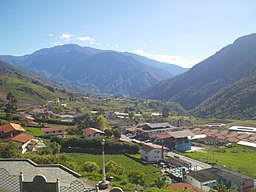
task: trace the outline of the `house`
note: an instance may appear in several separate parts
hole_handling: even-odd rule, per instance
[[[142,137],[147,139],[148,138],[153,135],[168,133],[169,132],[181,130],[180,128],[176,127],[173,126],[168,123],[148,123],[141,125],[138,127],[137,134],[138,135]]]
[[[0,128],[0,139],[11,138],[15,136],[24,132],[26,131],[18,124],[12,123],[6,123],[8,124],[1,125]]]
[[[150,137],[153,142],[154,143],[162,145],[166,147],[170,150],[174,150],[182,152],[189,150],[191,150],[191,144],[192,144],[191,140],[194,135],[190,130],[184,130],[180,131],[176,131],[170,132],[163,134],[154,135]]]
[[[235,188],[236,191],[241,192],[249,192],[254,186],[254,179],[250,177],[243,175],[239,173],[222,167],[216,166],[213,167],[208,169],[206,169],[189,173],[184,176],[184,181],[196,187],[197,187],[203,191],[209,191],[216,183],[220,184],[223,183],[226,187],[230,188],[231,187]]]
[[[21,150],[21,152],[22,154],[26,152],[28,149],[29,151],[29,145],[30,141],[33,137],[30,135],[21,133],[21,134],[15,136],[11,138],[6,138],[1,140],[1,141],[6,142],[10,141],[14,141],[18,143]]]
[[[183,131],[178,131],[170,132],[168,133],[172,136],[174,144],[174,150],[181,152],[188,151],[186,150],[191,150],[191,144],[192,144],[191,140],[194,135],[190,130],[181,130]]]
[[[87,128],[83,129],[83,137],[86,138],[95,138],[105,135],[105,132],[102,131],[98,129],[94,128]]]
[[[24,123],[29,123],[34,124],[35,122],[34,123],[35,119],[31,116],[27,115],[24,116],[19,118],[19,122],[20,121]]]
[[[166,148],[160,145],[155,144],[151,143],[144,143],[141,147],[140,151],[141,157],[141,158],[149,163],[155,163],[161,160],[165,159],[166,153]]]
[[[32,138],[32,136],[22,133],[26,131],[18,124],[12,123],[8,123],[1,126],[0,127],[0,141],[5,142],[11,141],[15,141],[15,142],[19,143],[20,147],[22,153],[25,153],[27,150],[28,145],[30,141]]]
[[[46,128],[42,128],[41,127],[42,137],[46,137],[57,136],[65,137],[66,135],[67,126],[60,126],[56,127]]]

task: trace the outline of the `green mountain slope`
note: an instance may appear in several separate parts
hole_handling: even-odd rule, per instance
[[[221,118],[225,117],[226,118],[234,118],[238,119],[242,118],[251,119],[256,119],[256,69],[252,72],[236,82],[226,87],[220,91],[212,97],[204,102],[200,105],[193,111],[196,115],[204,117],[211,117],[213,116]]]
[[[256,34],[251,34],[238,39],[232,44],[225,47],[212,56],[201,62],[186,72],[173,78],[169,79],[158,84],[141,95],[144,97],[153,99],[168,100],[178,102],[186,109],[192,110],[207,100],[213,102],[210,98],[221,92],[229,92],[233,90],[232,85],[236,85],[240,81],[247,81],[242,78],[249,78],[250,74],[256,69]],[[227,96],[226,104],[232,103]],[[244,89],[236,90],[242,93]],[[213,111],[209,112],[209,114],[214,112],[216,109],[212,109]],[[248,83],[253,80],[247,79]],[[230,107],[230,111],[233,107]]]
[[[12,92],[17,100],[18,100],[19,105],[28,105],[41,104],[50,99],[55,98],[59,95],[56,91],[55,93],[54,87],[46,81],[44,81],[36,77],[30,73],[26,72],[22,70],[12,66],[2,61],[0,61],[0,100],[3,102],[5,99],[8,92]]]

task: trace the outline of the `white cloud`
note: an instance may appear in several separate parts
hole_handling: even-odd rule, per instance
[[[51,33],[48,34],[49,37],[53,37],[54,35]]]
[[[70,40],[73,35],[69,33],[62,33],[60,37],[62,39],[66,40]]]
[[[143,49],[137,49],[133,51],[133,53],[147,57],[154,60],[167,63],[174,64],[178,65],[182,67],[189,68],[196,64],[197,62],[195,60],[183,58],[179,57],[180,56],[170,55],[154,54],[145,52]]]
[[[81,36],[76,38],[80,41],[93,41],[95,40],[87,36]]]

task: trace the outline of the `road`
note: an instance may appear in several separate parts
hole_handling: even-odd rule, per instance
[[[195,170],[193,171],[207,169],[212,167],[211,165],[204,163],[200,161],[196,160],[180,155],[173,152],[168,152],[168,156],[175,158],[175,157],[187,162],[188,163],[192,164],[191,165],[191,170]]]

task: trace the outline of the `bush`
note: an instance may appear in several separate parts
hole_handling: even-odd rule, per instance
[[[100,168],[99,167],[95,162],[87,161],[89,162],[85,162],[82,167],[82,170],[88,172],[95,172],[99,171]]]

